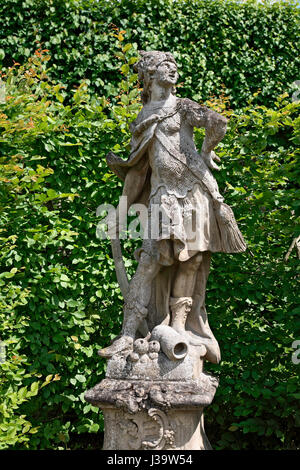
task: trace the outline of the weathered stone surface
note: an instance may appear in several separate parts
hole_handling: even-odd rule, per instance
[[[165,412],[155,408],[131,414],[111,408],[104,408],[105,429],[105,433],[103,450],[210,450],[211,447],[204,430],[202,409],[188,410],[183,409],[177,410],[170,410]]]
[[[184,336],[179,334],[175,329],[166,325],[157,325],[152,331],[151,335],[151,339],[158,341],[163,351],[170,361],[177,361],[185,358],[188,352],[188,344]]]
[[[136,65],[140,80],[143,84],[142,100],[144,106],[135,121],[131,123],[131,152],[126,162],[111,152],[107,155],[107,162],[111,170],[124,181],[123,194],[117,210],[109,214],[105,221],[108,225],[117,276],[124,299],[124,315],[121,335],[109,346],[99,351],[100,356],[108,358],[106,379],[85,394],[86,400],[104,411],[105,423],[105,449],[210,449],[204,430],[203,408],[212,402],[218,381],[202,371],[205,359],[217,364],[220,360],[220,348],[209,326],[205,303],[206,285],[209,273],[211,252],[238,253],[247,249],[230,207],[225,204],[212,171],[219,169],[215,162],[219,160],[214,150],[226,133],[226,119],[216,112],[185,98],[175,97],[175,87],[178,77],[177,66],[172,54],[158,51],[141,51],[141,60]],[[122,256],[119,234],[126,225],[127,210],[136,203],[144,230],[144,240],[136,255],[139,263],[136,271],[129,283]],[[193,138],[193,127],[205,128],[205,137],[199,154]]]
[[[169,351],[170,356],[172,357],[172,352],[175,346],[184,342],[185,352],[177,355],[183,359],[176,359],[175,355],[171,361],[160,349],[160,341],[152,340],[148,342],[146,339],[136,340],[133,345],[133,350],[129,349],[120,353],[116,354],[108,361],[106,377],[113,379],[122,379],[161,380],[161,379],[182,381],[193,380],[197,373],[195,373],[195,364],[199,364],[200,354],[204,355],[206,351],[205,347],[200,348],[189,345],[189,340],[175,332],[170,338],[163,336],[166,341],[162,341],[161,336],[171,327],[162,326],[153,329],[154,337],[159,338],[162,343],[162,347],[166,347]],[[159,333],[156,337],[157,330]],[[141,340],[143,346],[141,348]]]
[[[213,399],[218,383],[215,378],[205,373],[201,373],[199,379],[188,382],[160,380],[161,381],[132,380],[128,379],[122,380],[111,379],[107,378],[90,390],[86,392],[85,399],[94,405],[102,408],[109,407],[121,408],[130,413],[135,413],[144,409],[149,409],[153,407],[160,407],[161,409],[178,408],[192,409],[209,405]]]
[[[220,357],[218,344],[209,327],[205,306],[205,292],[209,269],[211,252],[235,253],[245,251],[245,244],[230,207],[226,205],[211,170],[217,170],[215,148],[226,133],[226,119],[216,112],[187,99],[176,98],[174,87],[178,78],[177,66],[172,54],[158,51],[141,52],[142,59],[136,65],[140,80],[144,83],[142,98],[144,105],[136,120],[131,123],[132,140],[130,156],[126,162],[112,153],[107,156],[108,165],[124,182],[122,200],[116,212],[107,217],[117,274],[125,301],[122,334],[112,345],[99,351],[100,355],[108,358],[130,347],[139,334],[145,337],[151,334],[152,329],[160,325],[168,326],[179,334],[188,330],[205,343],[207,360],[218,362]],[[126,225],[127,210],[134,204],[138,204],[141,224],[144,228],[144,241],[137,254],[139,265],[129,284],[118,240],[119,231]],[[204,127],[205,135],[201,151],[197,152],[193,137],[193,127]],[[170,330],[161,340],[161,346],[169,342]]]
[[[218,384],[216,379],[208,374],[202,373],[197,380],[189,382],[167,381],[119,380],[105,379],[85,394],[85,399],[95,406],[101,407],[104,413],[105,425],[105,436],[104,449],[118,450],[129,449],[153,449],[157,450],[168,449],[190,449],[198,450],[211,448],[204,430],[203,415],[203,408],[212,402]]]

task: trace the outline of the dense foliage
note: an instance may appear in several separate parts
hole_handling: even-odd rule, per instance
[[[120,105],[113,108],[113,119],[103,113],[106,99],[90,98],[84,81],[74,92],[70,104],[64,106],[64,90],[60,84],[54,84],[47,78],[46,67],[49,57],[46,51],[37,51],[25,66],[15,65],[6,75],[6,101],[1,106],[0,122],[1,130],[1,264],[2,268],[1,279],[1,338],[7,346],[7,360],[3,367],[4,392],[9,396],[14,388],[32,383],[33,377],[41,375],[50,384],[25,407],[33,422],[39,424],[39,433],[31,437],[30,446],[47,447],[53,438],[58,442],[67,439],[67,431],[76,429],[71,424],[78,413],[76,432],[97,432],[101,423],[97,410],[84,402],[83,393],[87,386],[103,373],[104,364],[95,354],[119,329],[120,293],[115,279],[114,268],[107,243],[100,244],[96,237],[96,207],[105,201],[117,203],[119,183],[108,173],[104,156],[112,143],[121,142],[120,136],[127,121],[141,105],[135,103],[136,88],[130,93],[131,107],[124,105],[125,92]],[[21,430],[7,423],[4,409],[1,430],[8,433],[9,444]],[[12,375],[16,367],[11,365],[11,360],[23,363],[23,377]],[[120,85],[124,88],[137,79],[135,75],[123,80]],[[126,59],[121,70],[130,69]],[[130,64],[136,59],[127,58]],[[7,367],[11,375],[5,373]]]
[[[105,362],[97,356],[97,349],[107,344],[120,331],[122,299],[116,280],[109,243],[96,238],[96,208],[104,202],[116,204],[121,191],[121,184],[105,165],[105,154],[110,150],[128,156],[129,124],[140,108],[137,78],[130,66],[136,61],[137,47],[126,42],[132,34],[112,28],[104,30],[109,50],[100,52],[102,64],[113,64],[112,85],[106,72],[105,96],[98,96],[88,80],[79,81],[78,71],[60,68],[63,84],[54,78],[61,64],[53,45],[50,52],[40,48],[22,65],[17,63],[4,73],[5,99],[0,102],[0,326],[0,337],[6,344],[6,359],[0,366],[0,448],[79,448],[99,447],[99,432],[103,429],[102,414],[84,401],[82,393],[104,377]],[[298,261],[295,249],[284,259],[292,240],[300,234],[296,224],[299,220],[299,170],[296,165],[299,140],[299,106],[287,92],[274,100],[272,106],[255,104],[262,93],[252,97],[241,110],[231,110],[225,86],[224,95],[206,100],[207,105],[229,117],[229,130],[217,153],[221,158],[221,170],[216,176],[225,199],[232,207],[249,247],[246,253],[238,255],[215,254],[208,286],[207,302],[210,324],[221,346],[222,362],[217,366],[207,364],[207,369],[221,378],[214,404],[206,410],[206,431],[216,449],[291,449],[299,447],[297,437],[300,422],[298,372],[299,365],[292,363],[292,342],[299,337],[299,311],[296,294]],[[123,244],[125,263],[130,275],[134,272],[133,252],[137,243],[126,239]],[[196,131],[196,144],[201,145],[203,130]],[[73,9],[80,2],[64,3]],[[188,87],[179,91],[182,96],[190,92]],[[65,88],[69,78],[74,88]],[[121,2],[120,7],[125,8],[128,2]]]
[[[90,80],[89,84],[92,91],[105,95],[113,94],[118,81],[116,60],[111,53],[111,37],[108,30],[114,24],[127,32],[127,38],[141,49],[149,50],[154,49],[173,51],[180,68],[182,95],[196,100],[208,98],[211,93],[219,94],[223,83],[227,94],[235,108],[246,105],[249,96],[261,89],[257,102],[271,105],[278,95],[291,89],[292,85],[299,77],[299,10],[292,1],[267,1],[263,3],[255,0],[238,1],[222,0],[126,0],[118,1],[96,0],[7,0],[0,5],[0,15],[2,26],[0,33],[0,59],[6,67],[12,65],[12,59],[22,63],[39,47],[51,50],[53,67],[50,74],[70,89],[84,78]]]
[[[291,360],[291,344],[300,334],[299,315],[300,311],[297,290],[299,264],[296,251],[286,260],[289,247],[294,238],[299,236],[299,154],[300,131],[299,104],[291,103],[288,95],[282,95],[271,109],[264,106],[247,106],[242,113],[231,115],[229,131],[219,151],[223,164],[222,172],[217,177],[226,200],[233,208],[248,244],[248,252],[242,255],[214,255],[208,293],[208,301],[211,325],[218,338],[223,356],[221,367],[211,368],[220,372],[220,384],[215,403],[207,414],[215,435],[219,436],[218,444],[222,447],[236,449],[240,448],[269,449],[296,448],[299,443],[300,414],[297,403],[299,399],[299,371]],[[254,433],[245,438],[242,433]]]

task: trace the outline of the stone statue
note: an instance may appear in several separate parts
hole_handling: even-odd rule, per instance
[[[230,207],[226,205],[211,170],[219,170],[215,162],[220,160],[213,151],[226,133],[226,119],[217,113],[188,99],[176,98],[175,87],[178,77],[177,66],[172,54],[158,51],[143,52],[136,66],[143,89],[142,96],[143,108],[131,126],[132,135],[130,156],[126,162],[110,152],[107,157],[108,166],[124,181],[123,194],[126,199],[126,210],[136,203],[147,206],[147,216],[144,222],[144,239],[141,247],[136,253],[139,263],[135,274],[128,284],[118,242],[111,240],[119,282],[124,296],[124,317],[121,335],[109,346],[99,351],[100,356],[109,358],[106,379],[86,394],[87,400],[106,409],[106,448],[148,448],[205,449],[210,448],[203,426],[203,408],[212,401],[217,384],[216,379],[203,372],[203,361],[220,362],[220,352],[218,344],[208,324],[205,302],[205,293],[211,254],[215,252],[236,253],[245,251],[246,246]],[[149,418],[152,423],[160,423],[163,428],[157,431],[161,439],[149,441],[144,433]],[[193,138],[193,127],[205,128],[205,136],[200,154],[196,149]],[[116,440],[114,434],[119,429],[116,409],[122,409],[127,436]],[[114,221],[117,234],[124,221],[119,208]],[[135,438],[128,438],[128,428],[133,426]],[[107,223],[113,225],[108,216]]]

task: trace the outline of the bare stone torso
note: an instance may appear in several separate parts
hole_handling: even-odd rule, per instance
[[[181,198],[185,196],[188,190],[195,184],[200,182],[190,170],[191,161],[199,157],[193,141],[193,127],[184,118],[180,111],[176,111],[175,105],[161,109],[149,109],[149,115],[151,111],[161,116],[165,115],[170,116],[159,122],[151,143],[148,148],[149,161],[152,173],[151,180],[151,195],[155,194],[159,187],[164,186],[167,192]],[[163,134],[168,143],[169,147],[179,150],[177,153],[177,158],[166,149],[158,137],[159,133]]]

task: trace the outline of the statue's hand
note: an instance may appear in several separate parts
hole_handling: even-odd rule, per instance
[[[160,121],[158,120],[162,117],[157,114],[154,114],[147,118],[134,128],[134,133],[137,137],[139,135],[150,126],[155,123]]]
[[[148,118],[147,118],[145,122],[147,122],[148,125],[152,125],[154,123],[158,122],[161,118],[161,116],[157,114],[154,114],[152,115]]]
[[[213,162],[215,161],[221,162],[219,161],[221,161],[219,157],[216,155],[214,151],[206,152],[201,151],[201,156],[209,168],[220,171],[220,167]]]

